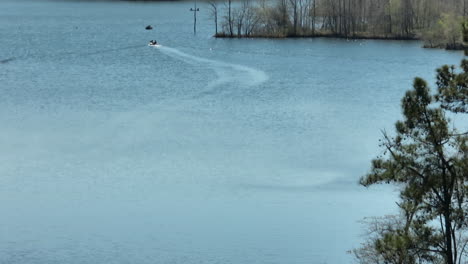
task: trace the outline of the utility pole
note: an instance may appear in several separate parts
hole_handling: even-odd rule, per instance
[[[196,25],[197,17],[196,15],[199,10],[199,8],[197,8],[197,1],[195,0],[194,4],[194,8],[190,8],[190,12],[191,10],[194,14],[194,34],[196,34]]]

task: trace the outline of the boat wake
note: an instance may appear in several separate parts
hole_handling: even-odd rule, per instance
[[[72,51],[54,52],[33,54],[21,55],[9,58],[4,59],[0,59],[0,64],[6,64],[13,61],[33,59],[40,60],[52,59],[53,60],[65,59],[69,60],[73,57],[79,57],[81,58],[90,56],[99,55],[121,51],[127,50],[144,48],[144,45],[138,44],[140,45],[132,45],[114,48],[103,49],[86,51],[87,52],[77,51]]]
[[[206,90],[199,95],[205,95],[213,92],[218,87],[223,84],[230,83],[236,83],[244,87],[250,87],[260,85],[269,79],[268,75],[263,71],[246,66],[243,65],[233,64],[215,60],[199,57],[185,53],[177,49],[164,46],[162,46],[158,49],[165,54],[172,57],[183,61],[186,63],[196,66],[200,66],[207,67],[214,71],[218,78],[208,83]]]

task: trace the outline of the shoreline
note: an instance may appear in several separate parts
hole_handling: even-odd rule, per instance
[[[422,39],[415,37],[393,36],[383,36],[361,35],[357,34],[345,36],[346,35],[327,33],[303,34],[290,34],[278,35],[270,34],[272,35],[267,34],[249,35],[231,35],[224,33],[218,33],[213,35],[213,37],[218,38],[252,38],[275,39],[290,39],[313,38],[325,38],[348,39],[366,39],[373,40],[371,39],[378,40],[397,40],[414,41],[418,41]]]
[[[350,40],[381,40],[404,41],[422,41],[424,40],[416,36],[411,37],[397,36],[382,36],[362,35],[356,34],[348,36],[337,34],[320,33],[299,35],[300,34],[292,35],[294,34],[276,35],[261,34],[255,35],[231,35],[224,33],[218,33],[213,35],[214,38],[239,39],[284,39],[321,38],[345,39]],[[443,45],[431,46],[426,44],[422,45],[422,48],[435,49],[443,49],[453,51],[461,51],[468,50],[468,45],[458,43],[454,45],[447,44]]]

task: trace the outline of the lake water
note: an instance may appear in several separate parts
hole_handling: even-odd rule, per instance
[[[459,64],[462,53],[422,49],[419,42],[365,41],[317,39],[264,40],[260,39],[213,39],[213,27],[206,4],[200,6],[198,34],[193,36],[191,2],[142,3],[75,1],[24,1],[2,0],[0,4],[0,216],[0,263],[279,263],[351,263],[352,258],[346,252],[363,242],[361,219],[395,212],[396,193],[388,187],[361,188],[356,182],[369,168],[371,159],[380,153],[378,141],[382,129],[393,131],[393,124],[400,116],[399,101],[416,75],[434,82],[435,68],[444,64]],[[156,38],[164,47],[156,48],[145,45]],[[150,32],[143,29],[148,23],[156,28]]]

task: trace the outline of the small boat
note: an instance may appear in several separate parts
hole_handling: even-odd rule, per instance
[[[155,41],[151,40],[148,45],[149,46],[158,47],[162,46],[156,42],[158,41]]]
[[[154,28],[150,25],[149,25],[144,28],[147,30],[151,30]]]

